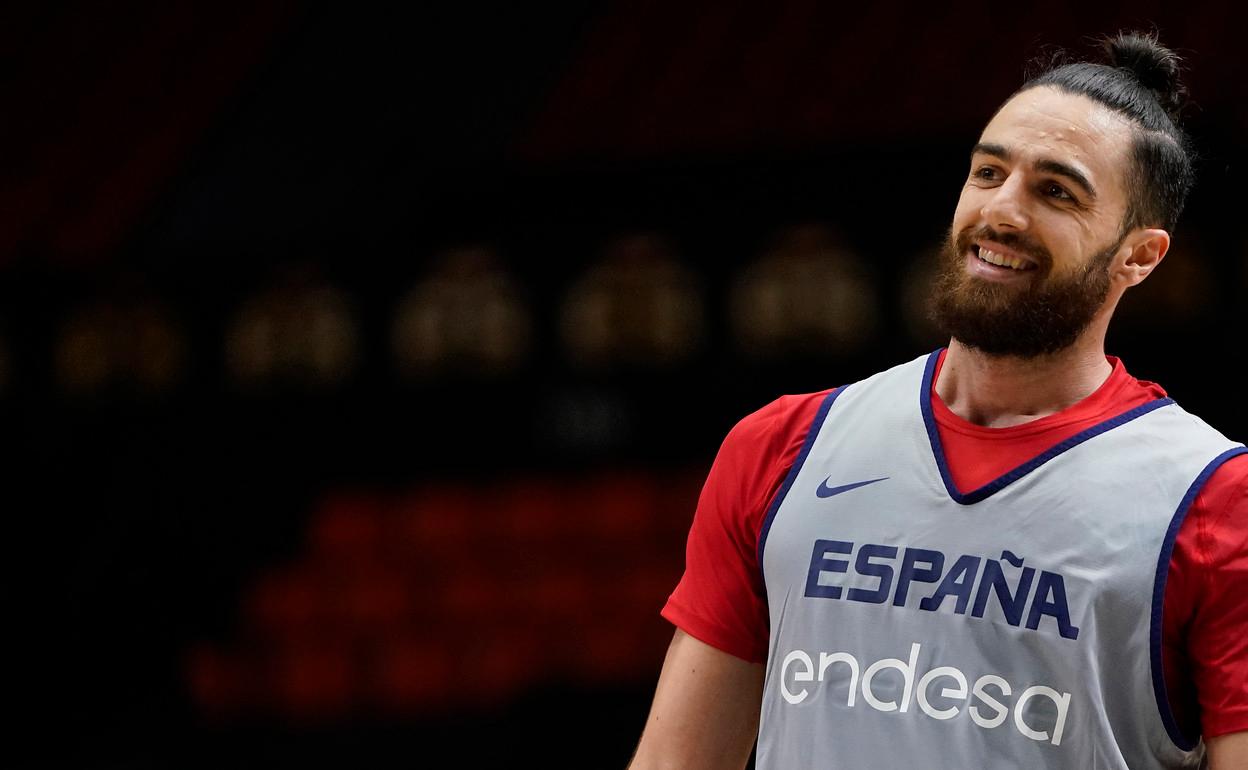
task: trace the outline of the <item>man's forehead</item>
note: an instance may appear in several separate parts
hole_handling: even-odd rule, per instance
[[[1125,118],[1084,96],[1064,92],[1052,87],[1043,86],[1030,89],[1014,96],[1001,107],[984,130],[979,143],[1003,147],[1022,161],[1044,158],[1056,160],[1078,167],[1103,186],[1115,184],[1121,189],[1121,174],[1131,142],[1131,126]]]

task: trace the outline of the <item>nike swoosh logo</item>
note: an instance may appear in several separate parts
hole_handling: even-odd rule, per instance
[[[834,487],[828,486],[829,476],[816,490],[817,497],[822,498],[827,498],[864,486],[886,480],[890,477],[885,477],[852,483]]]

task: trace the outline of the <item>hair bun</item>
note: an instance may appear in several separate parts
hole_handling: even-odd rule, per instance
[[[1177,119],[1177,114],[1182,105],[1186,90],[1180,82],[1181,60],[1179,56],[1159,43],[1156,34],[1133,32],[1123,32],[1106,40],[1104,45],[1111,65],[1131,72],[1141,84],[1153,92],[1158,102],[1173,119]]]

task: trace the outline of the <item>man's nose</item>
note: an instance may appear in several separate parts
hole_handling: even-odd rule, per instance
[[[1003,184],[993,190],[991,196],[981,209],[981,215],[990,226],[999,229],[1026,230],[1030,223],[1026,205],[1024,184],[1022,178],[1016,174],[1007,178]]]

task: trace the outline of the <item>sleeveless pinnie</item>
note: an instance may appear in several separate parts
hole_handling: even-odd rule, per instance
[[[770,641],[757,755],[761,770],[808,768],[1061,768],[1135,770],[1200,766],[1204,750],[1193,737],[1182,735],[1167,707],[1160,665],[1161,601],[1173,540],[1187,508],[1209,475],[1227,458],[1246,451],[1167,399],[1151,402],[1081,433],[984,487],[964,494],[952,485],[929,404],[936,353],[833,392],[821,406],[807,440],[766,517],[758,544],[770,615]]]

